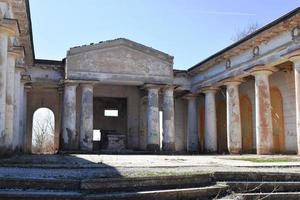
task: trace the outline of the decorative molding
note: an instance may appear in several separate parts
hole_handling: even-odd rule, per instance
[[[259,46],[255,46],[253,49],[252,54],[253,52],[253,57],[255,57],[259,56],[260,52]]]
[[[227,59],[225,64],[226,68],[227,69],[231,68],[231,60],[229,59]]]
[[[293,28],[291,32],[292,38],[293,40],[297,38],[299,38],[300,34],[300,30],[299,26],[297,26]]]

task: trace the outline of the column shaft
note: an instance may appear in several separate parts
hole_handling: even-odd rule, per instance
[[[75,150],[77,149],[76,140],[76,91],[77,85],[71,84],[67,84],[65,85],[64,94],[64,109],[63,113],[62,140],[63,149],[66,150]]]
[[[91,84],[83,84],[82,87],[81,108],[80,130],[80,149],[83,150],[88,151],[92,151],[93,149],[93,85]]]
[[[5,122],[6,104],[6,82],[7,62],[8,42],[8,35],[5,33],[0,33],[0,147],[5,147],[6,143],[5,126]]]
[[[21,70],[16,68],[15,70],[14,77],[14,120],[13,129],[14,135],[20,131],[21,127],[20,128],[21,113],[20,111],[22,107],[21,105],[20,96],[21,86],[20,88],[21,80]]]
[[[159,106],[158,108],[159,101],[158,94],[159,88],[150,87],[152,88],[148,88],[148,108],[147,112],[148,116],[148,137],[147,149],[151,151],[160,151],[160,138],[159,119]]]
[[[228,149],[229,153],[234,154],[240,154],[242,151],[242,141],[241,120],[240,109],[239,94],[239,90],[238,86],[239,82],[231,82],[227,84],[226,96],[227,98],[227,137]]]
[[[199,145],[198,126],[197,107],[197,100],[196,96],[189,96],[191,97],[187,97],[188,103],[188,116],[187,131],[187,151],[190,152],[198,152],[199,150]]]
[[[14,135],[13,126],[14,128],[14,123],[18,123],[19,122],[14,120],[14,91],[15,87],[14,87],[15,67],[15,57],[9,53],[8,54],[6,80],[6,118],[5,122],[6,128],[5,126],[6,132],[6,136],[7,138],[6,143],[11,146],[12,150],[12,152],[17,145],[18,141],[18,134]]]
[[[217,132],[216,113],[216,109],[215,96],[216,90],[208,90],[210,91],[205,91],[205,137],[204,135],[205,141],[205,151],[208,152],[217,152]]]
[[[164,89],[163,104],[163,150],[166,151],[175,151],[175,139],[174,120],[174,102],[173,91],[173,87],[169,87]]]
[[[296,122],[297,140],[297,151],[299,156],[300,154],[300,55],[299,58],[294,60],[293,61],[294,65],[295,83],[295,93],[296,111]]]
[[[25,84],[22,80],[21,82],[20,87],[20,104],[19,102],[20,107],[20,111],[19,118],[20,129],[18,130],[19,134],[19,144],[18,142],[19,147],[21,150],[24,149],[25,138],[26,134],[27,126],[26,127],[27,105],[27,90],[25,90]]]
[[[269,85],[269,81],[268,76],[272,73],[269,71],[258,71],[254,73],[255,77],[255,93],[256,115],[256,138],[257,150],[257,154],[270,154],[272,153],[273,145],[273,137],[271,105]]]

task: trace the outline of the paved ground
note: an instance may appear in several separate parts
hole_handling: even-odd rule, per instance
[[[216,171],[245,171],[254,172],[258,171],[273,172],[289,172],[300,173],[300,157],[296,156],[260,156],[254,155],[232,156],[225,155],[213,156],[177,156],[155,155],[100,155],[74,154],[72,155],[31,155],[15,156],[11,158],[0,159],[0,177],[45,178],[77,178],[112,177],[126,177],[168,175],[210,173]]]

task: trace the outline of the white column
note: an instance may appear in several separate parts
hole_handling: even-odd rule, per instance
[[[217,152],[217,135],[216,108],[215,95],[217,90],[215,89],[206,89],[202,91],[205,95],[205,137],[204,135],[205,141],[205,151],[210,153]]]
[[[174,103],[173,88],[172,86],[168,86],[164,88],[163,99],[163,150],[166,151],[175,151],[175,139],[174,120]]]
[[[0,147],[5,147],[6,143],[5,126],[5,122],[6,104],[6,83],[7,67],[8,47],[8,34],[0,29]]]
[[[21,71],[24,70],[16,66],[14,74],[14,119],[13,130],[14,134],[19,132],[20,130],[20,120],[21,112],[20,114],[21,104],[20,98],[21,82]]]
[[[19,113],[19,125],[20,127],[18,131],[19,137],[19,142],[18,144],[20,149],[23,150],[24,150],[25,139],[27,127],[26,125],[27,113],[27,93],[30,87],[26,89],[25,88],[25,82],[21,80],[20,89],[20,99],[19,106],[20,104]]]
[[[160,138],[159,119],[159,98],[158,94],[159,90],[159,87],[155,86],[149,86],[148,88],[147,86],[148,94],[148,102],[147,119],[148,123],[147,150],[152,151],[160,151]]]
[[[15,148],[18,141],[17,137],[14,137],[18,135],[13,135],[14,131],[13,132],[14,120],[14,89],[15,65],[15,60],[17,55],[16,54],[12,52],[8,52],[7,68],[6,77],[6,105],[5,122],[6,142],[12,149],[10,150],[14,151],[14,147]]]
[[[199,145],[198,126],[197,98],[195,94],[190,94],[184,97],[188,102],[188,107],[187,126],[187,151],[193,153],[198,153],[199,151]]]
[[[242,82],[236,81],[230,81],[225,83],[227,87],[226,93],[227,113],[227,137],[228,149],[229,153],[234,154],[240,154],[242,151],[242,141],[241,120],[240,110],[239,93],[239,84]]]
[[[77,85],[75,84],[69,83],[65,83],[64,94],[64,108],[63,115],[62,136],[62,140],[63,150],[76,150],[77,147],[76,142],[76,91]]]
[[[80,149],[86,151],[92,151],[93,149],[93,85],[91,84],[81,84],[82,89],[81,106],[80,130]]]
[[[294,67],[295,81],[295,93],[296,111],[296,122],[297,140],[297,151],[299,156],[300,154],[300,53],[299,55],[291,57],[290,59],[293,63]]]
[[[7,89],[6,87],[7,75],[8,53],[8,38],[11,36],[15,35],[17,30],[16,28],[16,24],[15,23],[11,23],[6,19],[1,19],[0,26],[0,149],[0,153],[4,154],[7,153],[11,153],[11,143],[10,145],[11,136],[7,134],[6,129],[6,93]]]
[[[262,154],[272,154],[273,144],[273,138],[272,117],[271,104],[269,84],[269,75],[273,72],[270,70],[259,70],[252,72],[255,77],[255,101],[256,131],[256,136],[257,154],[261,155]]]

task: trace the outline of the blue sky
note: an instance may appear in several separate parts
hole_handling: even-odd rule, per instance
[[[174,56],[174,68],[179,69],[186,69],[231,44],[233,35],[238,31],[250,24],[257,23],[262,26],[274,20],[299,6],[300,6],[300,0],[30,0],[34,45],[36,58],[60,60],[66,56],[66,52],[70,47],[123,37],[143,44],[165,52]]]

